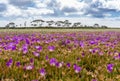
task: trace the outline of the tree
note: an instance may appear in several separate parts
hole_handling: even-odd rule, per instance
[[[102,26],[100,27],[102,28],[108,28],[108,27],[104,25]]]
[[[20,24],[20,28],[22,25],[23,24]]]
[[[62,26],[66,27],[70,27],[71,24],[73,24],[68,21],[70,20],[66,20],[62,23],[65,25]]]
[[[33,20],[31,23],[32,26],[36,26],[41,27],[43,23],[44,22],[46,22],[40,19],[37,20]]]
[[[50,20],[52,21],[47,21],[45,22],[49,24],[48,25],[50,28],[53,23],[54,25],[54,21]]]
[[[26,27],[26,22],[27,24],[26,20],[24,23],[24,27]]]
[[[15,28],[15,23],[13,22],[11,22],[4,27],[8,28]]]
[[[80,27],[81,23],[82,22],[76,22],[78,23],[74,23],[73,26],[74,27]]]
[[[96,23],[92,26],[98,28],[99,26],[100,25]]]
[[[85,29],[86,28],[90,26],[84,25]]]
[[[64,22],[62,21],[58,21],[54,24],[58,26],[56,27],[58,27],[62,26]]]
[[[69,23],[68,22],[67,27],[71,27],[69,26],[73,23]]]
[[[8,23],[5,27],[5,28],[9,28],[9,24]]]
[[[18,25],[15,26],[18,27]]]

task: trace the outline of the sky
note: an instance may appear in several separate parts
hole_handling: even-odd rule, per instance
[[[101,25],[105,25],[111,27],[120,27],[120,0],[0,0],[0,27],[4,26],[10,22],[14,22],[19,25],[19,24],[23,24],[26,20],[27,21],[27,25],[29,25],[29,21],[30,22],[35,19],[42,19],[47,21],[48,20],[52,20],[56,21],[61,20],[65,20],[67,19],[71,21],[69,22],[80,22],[84,25],[88,25],[92,26],[95,23],[97,23]]]

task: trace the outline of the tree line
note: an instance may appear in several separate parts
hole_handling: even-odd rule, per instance
[[[64,28],[71,28],[69,27],[78,28],[80,27],[85,28],[108,28],[108,27],[104,25],[100,26],[100,25],[96,23],[92,26],[82,25],[81,22],[78,22],[72,23],[68,20],[60,21],[55,21],[51,20],[49,21],[45,21],[41,19],[35,19],[37,20],[32,20],[34,21],[30,22],[30,27],[36,27],[34,28],[38,27],[36,28],[40,27],[38,28],[45,27],[50,27],[48,28],[54,27],[61,28],[59,27]],[[23,24],[17,25],[13,22],[8,23],[5,27],[6,28],[13,28],[22,27],[20,28],[24,27],[25,29],[25,27],[28,28],[26,24],[27,24],[26,20],[23,25],[23,26],[21,25]],[[43,24],[46,24],[44,27]]]

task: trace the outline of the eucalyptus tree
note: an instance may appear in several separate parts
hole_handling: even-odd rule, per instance
[[[51,21],[46,21],[47,24],[48,22],[48,27],[52,27],[50,26],[53,25],[55,23],[52,19]]]
[[[54,24],[58,26],[56,27],[61,27],[62,26],[64,22],[62,21],[58,21]]]
[[[71,27],[69,26],[73,23],[67,23],[67,27]]]
[[[27,23],[27,22],[25,20],[24,25],[25,28]]]
[[[18,27],[18,25],[15,26]]]
[[[39,19],[35,20],[34,19],[31,23],[32,26],[34,26],[40,27],[44,24],[42,23],[46,21]]]
[[[90,26],[84,25],[85,29],[86,28]]]
[[[72,23],[69,22],[69,20],[65,20],[63,24],[65,24],[62,26],[66,27],[69,27]]]
[[[102,24],[101,28],[109,28],[107,26],[103,25]]]
[[[20,28],[22,25],[23,24],[20,24]]]
[[[15,28],[15,23],[14,22],[10,22],[10,23],[6,25],[6,28]]]
[[[31,25],[32,27],[36,27],[38,25],[35,23],[33,24],[32,22]]]
[[[9,28],[9,24],[8,23],[5,27],[5,28]]]
[[[73,24],[73,27],[80,27],[81,26],[81,22],[77,22]]]
[[[96,23],[92,26],[96,28],[100,27],[99,24]]]

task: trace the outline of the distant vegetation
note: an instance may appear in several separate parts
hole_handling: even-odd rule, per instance
[[[52,21],[46,21],[39,19],[35,20],[34,19],[31,23],[30,21],[30,27],[29,27],[25,24],[28,23],[26,21],[22,24],[17,25],[13,22],[8,23],[5,27],[2,28],[8,28],[13,29],[14,28],[23,29],[28,28],[28,29],[31,28],[29,29],[33,28],[37,29],[38,28],[108,28],[108,27],[104,25],[100,26],[100,25],[96,23],[92,26],[82,25],[81,22],[78,22],[72,23],[68,20],[62,21],[56,21],[50,20]]]

